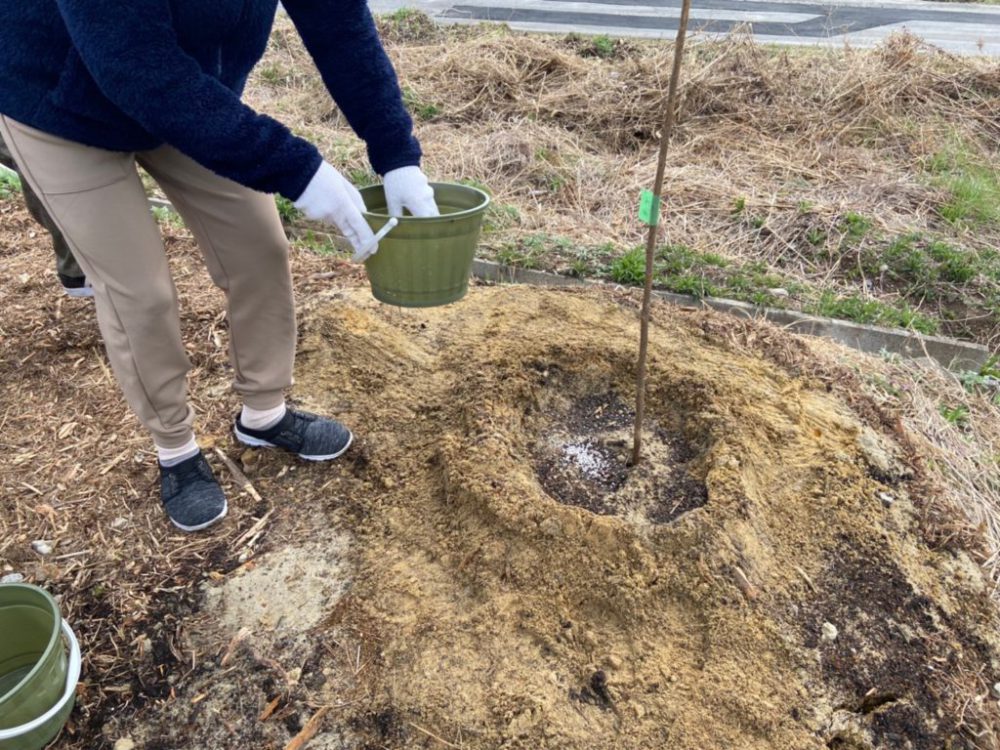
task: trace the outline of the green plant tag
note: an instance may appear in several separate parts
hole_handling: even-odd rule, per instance
[[[640,196],[639,210],[638,214],[641,221],[648,225],[653,226],[658,225],[659,211],[659,205],[662,200],[658,201],[652,191],[648,190],[643,190]]]

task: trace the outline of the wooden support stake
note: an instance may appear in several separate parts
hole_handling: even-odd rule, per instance
[[[632,465],[637,465],[641,458],[641,438],[645,407],[646,376],[650,312],[654,258],[667,153],[674,126],[676,98],[689,15],[691,0],[683,0],[681,15],[675,43],[674,58],[661,134],[658,161],[653,191],[653,219],[649,226],[646,247],[645,280],[642,304],[640,341],[637,382],[636,409],[632,458]]]

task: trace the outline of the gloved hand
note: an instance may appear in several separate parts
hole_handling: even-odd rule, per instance
[[[407,166],[388,171],[384,177],[384,188],[389,216],[402,217],[405,208],[415,217],[431,217],[440,215],[435,201],[433,188],[429,184],[426,176],[418,166]]]
[[[327,162],[323,162],[301,196],[294,204],[308,219],[335,225],[350,243],[355,251],[355,256],[359,256],[374,241],[374,234],[362,215],[365,207],[361,194],[337,169]],[[369,251],[362,254],[367,257],[377,251],[377,245]]]

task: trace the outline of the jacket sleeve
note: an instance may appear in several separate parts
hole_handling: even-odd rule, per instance
[[[355,132],[366,142],[370,161],[376,172],[382,175],[398,167],[419,165],[421,154],[419,143],[413,135],[412,121],[404,105],[396,74],[379,38],[375,24],[365,0],[282,0],[284,5],[316,64],[327,88]]]
[[[299,197],[323,160],[318,151],[309,142],[294,136],[284,125],[245,106],[237,95],[203,71],[197,61],[180,48],[173,26],[169,0],[56,0],[77,53],[104,95],[146,130],[218,174],[259,191],[280,193],[294,202]]]

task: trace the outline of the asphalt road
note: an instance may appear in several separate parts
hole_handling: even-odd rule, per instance
[[[826,2],[775,2],[768,0],[693,0],[690,30],[703,37],[721,36],[746,24],[759,41],[788,44],[873,46],[894,32],[904,29],[943,49],[960,54],[1000,56],[1000,5],[991,5],[885,0],[870,3],[863,0],[833,4]],[[503,22],[517,29],[563,33],[574,31],[582,33],[659,38],[674,38],[682,0],[598,0],[583,2],[576,0],[369,0],[374,12],[387,12],[403,7],[419,8],[443,23]]]

